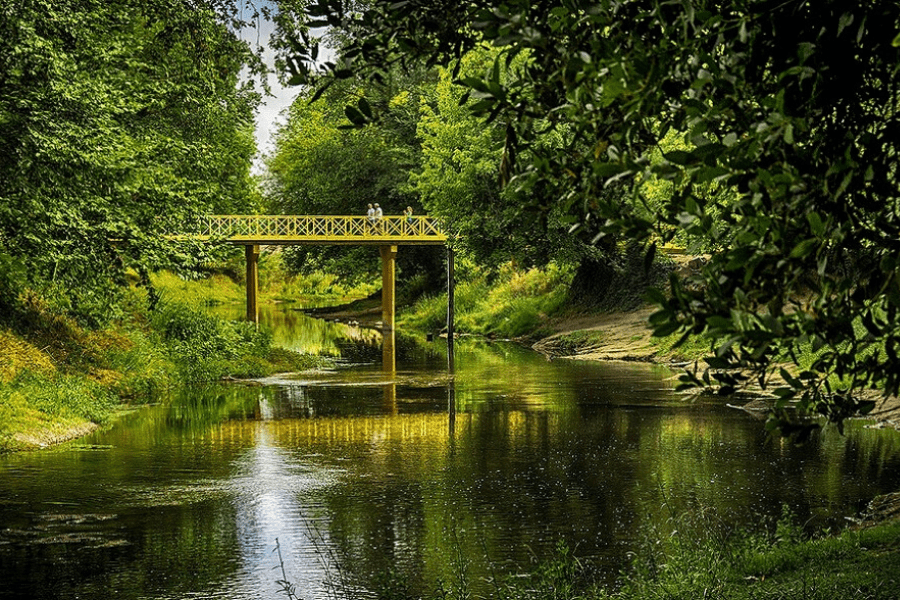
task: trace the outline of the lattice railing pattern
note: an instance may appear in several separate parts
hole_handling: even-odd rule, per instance
[[[290,216],[268,215],[211,215],[202,220],[197,236],[231,239],[238,238],[347,240],[357,238],[377,239],[382,238],[411,238],[441,240],[447,239],[438,220],[430,217],[416,216],[409,220],[403,216],[386,216],[373,222],[364,216]]]

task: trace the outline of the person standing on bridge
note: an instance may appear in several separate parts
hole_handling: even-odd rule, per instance
[[[411,206],[408,206],[403,213],[404,214],[407,232],[408,236],[413,234],[413,210]]]
[[[375,221],[375,209],[371,203],[369,203],[367,213],[367,220],[370,230],[374,229]]]
[[[374,206],[374,221],[379,232],[382,232],[382,222],[383,212],[379,204],[377,202]]]

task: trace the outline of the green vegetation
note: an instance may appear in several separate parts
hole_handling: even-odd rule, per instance
[[[259,270],[259,296],[261,302],[298,302],[336,304],[368,296],[376,290],[377,270],[371,272],[366,279],[353,284],[347,284],[346,279],[334,274],[317,271],[298,273],[289,268],[285,263],[284,253],[280,251],[265,251],[260,255]],[[243,304],[246,298],[243,257],[221,263],[209,273],[194,277],[184,277],[170,271],[160,271],[151,275],[150,282],[164,299],[193,306],[200,305]]]
[[[594,330],[579,330],[560,336],[558,339],[555,347],[560,354],[564,356],[573,355],[600,346],[607,336],[606,332],[596,329]]]
[[[0,311],[18,324],[28,321],[17,300],[25,291],[83,327],[104,328],[126,316],[130,272],[146,287],[162,267],[194,277],[222,248],[178,246],[163,236],[211,212],[363,213],[368,203],[381,202],[389,214],[407,207],[443,218],[458,251],[475,261],[484,275],[461,281],[459,306],[469,297],[477,307],[459,319],[460,330],[511,337],[539,329],[541,320],[567,302],[602,309],[640,301],[645,286],[661,287],[653,297],[660,309],[650,320],[668,353],[683,340],[710,339],[708,370],[683,376],[683,386],[717,387],[726,394],[756,380],[781,398],[774,426],[791,433],[790,415],[813,411],[834,422],[870,408],[869,392],[900,393],[900,298],[896,240],[900,238],[896,168],[900,52],[893,1],[824,0],[820,6],[703,0],[600,3],[587,9],[570,2],[413,1],[348,4],[341,0],[283,1],[259,10],[276,21],[276,45],[291,84],[308,84],[291,108],[263,178],[251,177],[253,115],[264,68],[259,52],[237,35],[258,13],[251,3],[240,1],[163,2],[0,1],[0,285]],[[279,290],[262,282],[270,297],[286,301],[310,289],[334,299],[368,287],[378,255],[370,248],[293,248],[271,258],[304,280],[278,276]],[[407,318],[428,328],[436,327],[443,268],[439,249],[415,248],[400,254],[398,271],[410,291],[432,297]],[[568,298],[487,289],[509,260],[523,270],[550,266],[572,274]],[[704,267],[663,284],[653,259],[658,245],[672,242],[713,252]],[[337,57],[317,71],[320,41],[309,33],[321,30]],[[646,278],[640,286],[621,285],[621,275]]]
[[[206,212],[253,212],[260,198],[249,169],[255,150],[253,119],[260,97],[249,74],[260,74],[261,63],[236,33],[242,25],[234,11],[218,2],[187,4],[175,0],[147,3],[87,0],[0,1],[0,188],[0,309],[27,286],[64,307],[68,313],[84,324],[100,325],[116,314],[131,268],[143,276],[162,266],[194,269],[209,253],[202,246],[177,248],[162,236],[185,227]]]
[[[599,274],[619,261],[618,241],[642,242],[649,262],[660,244],[676,240],[690,248],[715,249],[706,265],[654,295],[660,310],[651,321],[657,335],[705,335],[714,346],[705,372],[683,377],[683,385],[719,387],[726,394],[750,381],[761,381],[781,398],[784,409],[771,424],[786,433],[814,425],[791,422],[791,414],[818,413],[834,423],[871,406],[865,398],[872,389],[888,396],[900,393],[900,267],[898,261],[900,180],[897,176],[900,58],[896,4],[893,0],[797,2],[694,0],[605,1],[588,5],[570,2],[419,0],[348,5],[341,0],[315,0],[303,6],[285,4],[282,22],[295,28],[326,27],[338,58],[320,68],[318,38],[281,36],[283,55],[294,82],[314,85],[317,98],[351,83],[357,90],[382,85],[388,75],[435,67],[446,84],[425,95],[420,133],[425,161],[412,179],[435,214],[455,215],[450,224],[475,243],[496,238],[493,220],[523,256],[563,251],[578,244],[552,241],[558,225],[573,225],[564,232],[586,244],[573,285],[609,280]],[[361,94],[346,97],[348,125],[364,131],[381,126],[381,108]],[[808,343],[817,359],[800,369],[781,369]]]
[[[833,532],[806,533],[786,506],[780,519],[764,522],[754,531],[734,529],[703,512],[673,517],[664,529],[652,528],[642,533],[642,542],[627,567],[613,578],[560,542],[553,557],[520,567],[521,571],[508,575],[495,574],[477,596],[493,600],[693,600],[700,597],[715,600],[871,600],[895,598],[900,585],[900,521],[896,520]],[[377,597],[386,600],[407,600],[411,598],[463,600],[476,594],[467,578],[466,566],[453,564],[451,579],[436,581],[433,591],[416,594],[401,573],[391,571],[375,579]],[[330,575],[335,598],[357,598],[351,572]],[[285,587],[296,593],[287,581],[281,580]]]
[[[551,263],[544,269],[517,270],[512,264],[503,265],[495,274],[470,264],[467,268],[462,270],[462,279],[456,287],[455,296],[457,310],[455,324],[457,332],[507,338],[534,334],[550,316],[559,311],[565,302],[569,284],[573,276],[572,269]],[[436,331],[446,326],[447,297],[443,295],[422,299],[401,315],[401,323],[425,331]]]
[[[762,598],[813,600],[891,598],[900,583],[900,569],[898,537],[900,525],[897,521],[864,529],[848,529],[832,535],[807,536],[787,511],[768,533],[733,532],[721,526],[711,530],[708,523],[700,530],[687,519],[679,519],[678,527],[673,533],[653,532],[614,591],[605,591],[593,597],[623,600],[654,598],[686,599],[691,598],[743,599]]]
[[[693,336],[683,339],[681,335],[673,333],[663,337],[655,337],[651,338],[653,345],[657,350],[657,355],[669,357],[672,361],[681,362],[701,361],[710,353],[710,340],[703,335]]]
[[[234,322],[211,316],[187,305],[163,300],[154,311],[146,311],[146,294],[132,288],[127,316],[103,328],[87,328],[30,296],[22,298],[16,312],[21,320],[8,323],[13,329],[0,329],[0,353],[6,360],[0,371],[0,451],[48,445],[88,432],[93,426],[106,424],[125,405],[152,401],[165,397],[174,386],[212,381],[226,377],[258,377],[280,372],[294,372],[322,366],[324,359],[271,346],[271,334],[246,322]]]
[[[421,160],[416,131],[420,99],[430,77],[426,70],[404,76],[390,77],[382,85],[363,88],[350,83],[332,88],[315,105],[308,102],[316,90],[303,90],[290,108],[286,122],[274,135],[276,150],[267,160],[266,199],[270,211],[277,214],[312,214],[365,215],[369,204],[379,204],[386,215],[399,215],[410,205],[416,214],[423,214],[423,205],[406,180]],[[318,271],[333,274],[352,285],[365,281],[380,269],[378,251],[370,246],[295,246],[284,250],[284,263],[295,273],[310,275]],[[422,277],[427,290],[440,289],[443,252],[439,248],[406,245],[397,257],[398,277],[401,283]],[[361,97],[384,112],[385,117],[379,127],[362,130],[346,129],[344,107],[348,97]]]

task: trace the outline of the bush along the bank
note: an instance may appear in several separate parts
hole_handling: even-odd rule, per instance
[[[181,304],[166,303],[158,306],[151,316],[151,322],[155,330],[160,333],[169,355],[186,381],[215,380],[227,375],[238,376],[260,376],[266,374],[262,362],[272,346],[270,333],[248,322],[229,321],[203,313]]]
[[[260,377],[281,371],[293,371],[309,369],[323,364],[323,359],[272,346],[272,335],[267,329],[245,321],[232,321],[204,313],[182,304],[165,303],[158,306],[152,315],[151,322],[154,328],[161,336],[168,354],[177,367],[181,378],[188,383],[217,380],[227,376],[236,377]]]
[[[20,295],[14,310],[0,316],[0,402],[0,452],[49,445],[79,436],[100,425],[106,424],[123,404],[143,403],[160,399],[172,386],[219,380],[225,377],[258,377],[280,372],[300,371],[322,365],[326,359],[271,346],[271,333],[252,324],[211,316],[181,303],[160,303],[153,312],[146,309],[146,297],[132,289],[118,308],[127,316],[98,328],[87,327],[53,308],[33,292]]]

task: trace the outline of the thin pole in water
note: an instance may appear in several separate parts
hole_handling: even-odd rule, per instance
[[[447,313],[448,371],[453,374],[455,370],[454,359],[454,314],[455,310],[454,301],[454,251],[448,244],[447,249],[447,270],[448,290]]]

